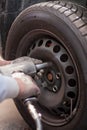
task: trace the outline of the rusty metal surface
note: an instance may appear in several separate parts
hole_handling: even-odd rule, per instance
[[[27,125],[19,113],[15,105],[14,106],[14,102],[10,99],[8,100],[3,101],[5,102],[0,103],[0,130],[30,130],[29,126]]]

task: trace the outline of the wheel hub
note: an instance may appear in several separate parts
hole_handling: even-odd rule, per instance
[[[44,71],[40,70],[42,71],[42,75],[40,71],[38,75],[38,72],[35,78],[35,80],[38,84],[38,81],[40,85],[39,84],[41,91],[41,96],[39,98],[39,103],[43,106],[47,108],[53,107],[60,103],[63,98],[64,94],[64,88],[63,86],[61,87],[60,88],[61,84],[61,75],[56,81],[56,74],[57,76],[59,72],[60,73],[59,71],[58,62],[55,56],[55,59],[53,55],[51,52],[45,49],[43,49],[36,47],[38,48],[35,48],[31,51],[30,56],[34,58],[40,59],[44,61],[49,61],[53,63],[54,64],[50,67],[43,70]],[[58,100],[56,100],[54,99],[58,98]],[[41,51],[41,56],[40,54]],[[44,53],[45,51],[45,55]],[[53,60],[52,58],[53,56]],[[39,81],[38,80],[39,78]]]

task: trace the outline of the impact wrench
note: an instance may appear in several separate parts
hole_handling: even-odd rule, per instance
[[[49,67],[53,66],[52,65],[52,63],[50,62],[46,62],[42,63],[42,62],[38,64],[39,63],[35,63],[35,59],[27,57],[22,57],[20,58],[19,58],[11,62],[11,64],[5,65],[0,67],[0,72],[4,75],[8,76],[12,76],[13,73],[18,72],[22,72],[27,75],[31,75],[29,76],[34,77],[37,73],[38,72],[42,69]],[[31,97],[33,98],[28,98],[23,100],[23,103],[26,105],[29,112],[34,120],[36,124],[36,129],[38,130],[42,130],[42,128],[41,119],[36,110],[34,106],[33,104],[32,106],[32,101],[36,101],[39,100],[35,97]]]
[[[40,113],[38,114],[36,109],[35,108],[33,104],[32,106],[32,101],[37,101],[37,98],[35,97],[30,97],[32,98],[28,98],[24,100],[24,104],[26,105],[28,110],[35,122],[36,126],[36,130],[42,130],[41,118],[41,114]]]

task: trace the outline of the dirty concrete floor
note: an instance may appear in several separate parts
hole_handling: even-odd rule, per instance
[[[30,129],[21,116],[18,111],[15,105],[14,104],[13,100],[9,99],[10,100],[5,100],[4,102],[0,103],[0,130],[30,130]]]

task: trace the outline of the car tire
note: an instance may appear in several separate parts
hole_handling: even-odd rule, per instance
[[[32,57],[40,59],[44,61],[46,60],[47,61],[52,59],[52,62],[56,62],[57,59],[58,61],[57,65],[59,66],[59,69],[62,76],[59,78],[61,78],[60,82],[64,80],[64,91],[69,91],[69,93],[65,92],[65,96],[66,95],[73,100],[74,95],[76,96],[73,102],[73,107],[69,106],[69,111],[72,109],[71,115],[70,112],[66,112],[64,111],[68,111],[63,106],[60,111],[64,110],[62,114],[60,114],[59,104],[54,103],[46,107],[46,105],[41,104],[40,110],[36,105],[37,110],[42,113],[42,120],[43,128],[46,130],[80,130],[84,129],[85,130],[87,129],[86,123],[87,117],[87,87],[86,89],[87,81],[87,19],[86,14],[87,10],[86,9],[72,3],[69,3],[57,1],[52,1],[54,2],[45,2],[37,4],[34,5],[29,7],[20,13],[13,23],[10,29],[7,39],[5,55],[6,60],[12,60],[18,57],[28,55]],[[30,115],[29,115],[27,110],[21,100],[15,99],[15,103],[19,111],[23,117],[30,126],[31,128],[35,130],[34,122]],[[74,83],[73,80],[68,81],[70,77],[74,77],[75,79],[75,86],[73,90]],[[47,41],[49,41],[53,44],[47,44]],[[62,117],[63,113],[67,117]],[[64,105],[64,101],[63,100],[62,106]],[[69,65],[71,68],[66,67]],[[49,58],[50,53],[52,53],[50,57]],[[58,100],[59,96],[55,101]],[[69,57],[67,61],[67,56]],[[54,109],[54,105],[55,107],[57,109]],[[60,52],[60,48],[62,48],[61,50]],[[66,99],[64,96],[64,100]],[[70,87],[68,86],[71,85]],[[50,106],[50,111],[49,109]],[[50,119],[53,118],[52,120]],[[65,120],[67,121],[62,121]]]

